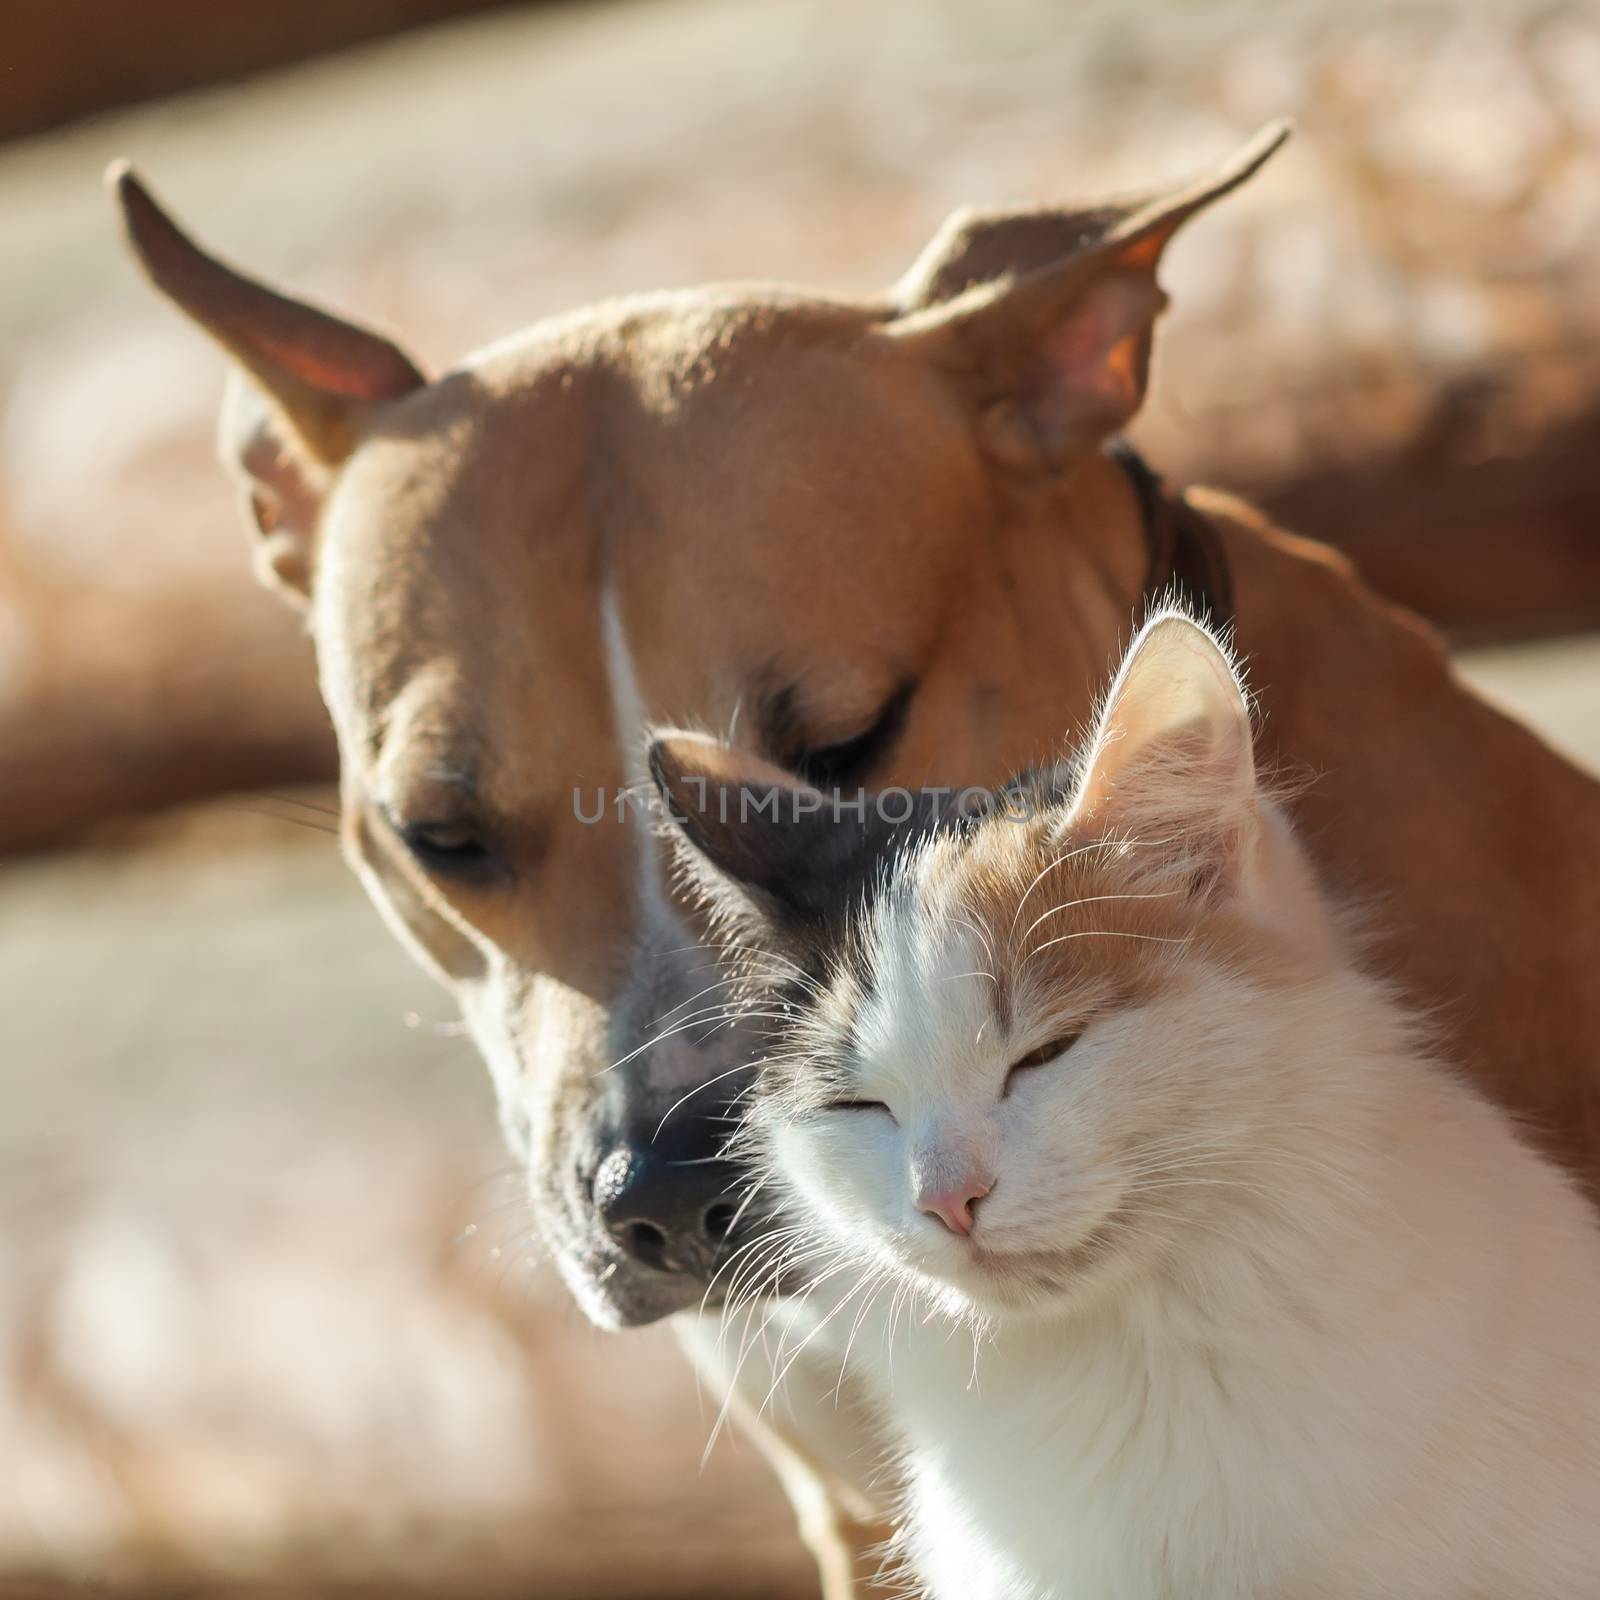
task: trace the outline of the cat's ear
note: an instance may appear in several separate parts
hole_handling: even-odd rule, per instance
[[[1206,629],[1185,615],[1170,613],[1155,619],[1140,632],[1109,691],[1073,793],[1066,825],[1116,835],[1149,849],[1151,857],[1179,863],[1210,885],[1227,878],[1252,845],[1261,820],[1248,698],[1230,656]]]
[[[869,801],[841,803],[773,764],[699,734],[664,730],[654,735],[647,757],[681,867],[717,911],[747,927],[753,919],[774,935],[791,937],[830,924],[849,907],[874,852]]]

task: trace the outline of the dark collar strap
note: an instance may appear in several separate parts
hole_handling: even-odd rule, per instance
[[[1143,597],[1147,607],[1175,594],[1219,630],[1233,621],[1234,609],[1231,575],[1215,528],[1179,494],[1171,493],[1158,475],[1132,446],[1119,437],[1106,445],[1106,451],[1124,471],[1137,498],[1146,540],[1149,562]]]

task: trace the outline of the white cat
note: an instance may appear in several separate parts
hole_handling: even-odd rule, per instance
[[[1168,612],[1140,632],[1077,770],[1033,815],[890,830],[875,808],[841,813],[771,769],[688,734],[659,739],[652,762],[730,941],[749,951],[776,1037],[751,1101],[758,1158],[783,1193],[791,1283],[805,1279],[904,1444],[906,1557],[936,1600],[1572,1600],[1600,1595],[1600,1226],[1590,1208],[1493,1108],[1423,1049],[1419,1025],[1372,974],[1255,771],[1247,699],[1225,651],[1197,624]],[[776,785],[784,820],[745,802]]]

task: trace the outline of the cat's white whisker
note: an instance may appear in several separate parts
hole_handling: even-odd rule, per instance
[[[781,1387],[784,1379],[800,1357],[850,1303],[852,1299],[871,1283],[871,1277],[862,1276],[803,1338],[793,1352],[784,1359],[784,1348],[780,1342],[779,1356],[782,1363],[766,1395],[757,1410],[757,1417],[762,1416]]]
[[[832,1396],[835,1406],[839,1403],[844,1383],[850,1367],[850,1359],[858,1333],[886,1287],[893,1281],[892,1275],[883,1269],[877,1269],[874,1275],[875,1285],[870,1294],[866,1297],[852,1322],[839,1365],[838,1377],[833,1387]]]
[[[1165,936],[1145,934],[1131,931],[1098,929],[1094,930],[1080,930],[1056,936],[1033,948],[1022,958],[1024,962],[1030,961],[1045,951],[1058,945],[1082,939],[1100,938],[1123,939],[1138,942],[1183,946],[1190,942],[1190,936]]]
[[[1055,916],[1087,905],[1126,901],[1144,901],[1174,898],[1176,890],[1145,892],[1113,893],[1081,896],[1048,909],[1039,916],[1023,931],[1021,938],[1025,940],[1046,921]]]
[[[719,1003],[689,1017],[680,1019],[671,1027],[656,1033],[622,1057],[615,1060],[591,1076],[598,1077],[615,1071],[669,1040],[698,1027],[704,1027],[708,1032],[716,1022],[741,1020],[744,1014],[736,1007]]]
[[[1041,866],[1018,900],[1012,921],[1008,931],[1007,942],[1009,946],[1015,938],[1016,926],[1029,899],[1046,877],[1067,863],[1111,846],[1115,841],[1105,838],[1099,838],[1064,852]]]

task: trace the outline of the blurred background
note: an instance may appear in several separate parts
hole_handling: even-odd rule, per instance
[[[723,1444],[700,1466],[711,1411],[662,1330],[606,1339],[581,1322],[542,1263],[473,1052],[342,869],[331,832],[333,748],[296,620],[249,580],[245,538],[209,445],[223,377],[216,353],[145,290],[119,252],[98,176],[109,157],[131,155],[203,238],[256,269],[388,329],[433,365],[540,316],[617,292],[742,276],[865,289],[897,277],[947,211],[962,203],[1079,198],[1183,175],[1273,116],[1294,115],[1300,135],[1259,180],[1180,239],[1166,275],[1173,298],[1140,442],[1174,480],[1210,479],[1251,494],[1291,527],[1347,548],[1377,586],[1434,617],[1462,649],[1463,670],[1580,759],[1600,763],[1600,393],[1600,13],[1584,4],[1128,4],[741,0],[477,6],[458,0],[13,0],[0,41],[0,1284],[0,1593],[63,1594],[791,1597],[813,1592],[785,1511],[750,1448]]]

